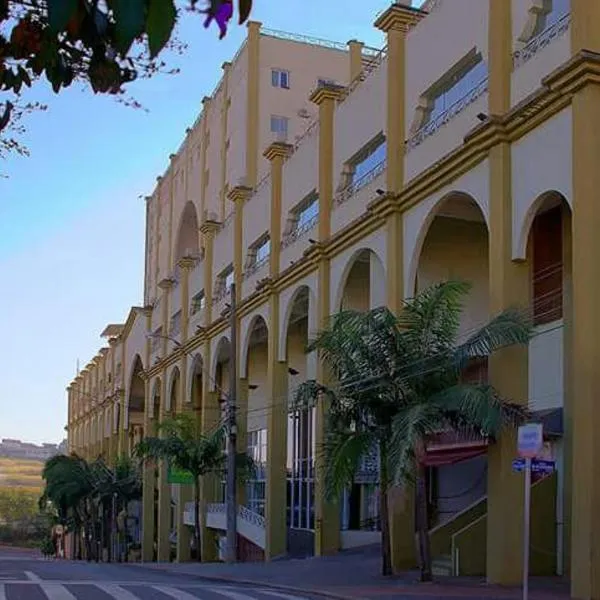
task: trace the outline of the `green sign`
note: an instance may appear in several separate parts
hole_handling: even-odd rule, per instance
[[[186,470],[180,469],[173,466],[169,466],[168,475],[168,484],[194,484],[194,479],[192,473]]]

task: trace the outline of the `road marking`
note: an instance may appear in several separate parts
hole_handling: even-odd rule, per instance
[[[255,596],[251,596],[233,591],[228,589],[220,588],[214,588],[214,587],[209,590],[215,593],[231,598],[231,600],[256,600]]]
[[[62,585],[60,584],[44,582],[39,584],[41,588],[46,595],[49,600],[77,600],[77,598]]]
[[[299,596],[291,595],[276,591],[263,589],[259,589],[260,593],[266,595],[281,598],[285,600],[309,600],[303,596]]]
[[[139,600],[139,597],[118,585],[110,584],[106,584],[94,582],[90,582],[98,588],[106,593],[116,600]],[[134,582],[131,582],[130,585],[138,585]]]
[[[156,585],[152,585],[151,588],[173,598],[177,600],[199,600],[197,596],[191,594],[175,588]]]
[[[34,573],[30,571],[24,571],[25,576],[26,576],[29,581],[37,582],[41,582],[42,580],[41,578]]]
[[[7,600],[7,598],[5,590],[5,584],[0,583],[0,600]]]

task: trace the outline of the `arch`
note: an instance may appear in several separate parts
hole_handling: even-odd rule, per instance
[[[334,313],[341,310],[344,295],[351,272],[358,262],[362,260],[369,260],[370,276],[370,298],[370,307],[378,306],[385,304],[386,273],[383,260],[377,251],[371,247],[365,245],[358,248],[351,254],[343,268],[339,283],[337,287],[331,312]]]
[[[219,339],[211,353],[210,378],[209,384],[211,392],[214,392],[216,388],[217,365],[228,357],[230,356],[231,348],[230,340],[227,335],[222,335]]]
[[[142,359],[138,353],[134,357],[128,381],[128,388],[126,408],[127,414],[130,411],[141,412],[145,411],[145,383],[141,375],[144,370]]]
[[[571,212],[572,208],[566,197],[560,191],[554,190],[547,190],[536,197],[530,205],[525,213],[519,229],[516,248],[513,248],[513,260],[526,260],[529,236],[534,220],[544,206],[554,202],[563,204]]]
[[[181,392],[180,387],[179,389],[181,376],[180,372],[179,367],[175,366],[171,373],[169,385],[167,391],[167,397],[165,403],[165,410],[168,411],[177,410],[177,404],[178,396]]]
[[[203,357],[198,354],[194,354],[190,365],[188,365],[188,372],[189,374],[186,391],[185,402],[194,405],[194,400],[198,395],[198,391],[196,387],[198,383],[196,379],[202,378],[204,365]],[[201,398],[202,391],[200,388],[199,392]]]
[[[148,410],[150,418],[155,419],[159,418],[160,414],[160,406],[161,396],[162,382],[160,376],[153,381],[152,387],[152,391],[150,395],[151,401],[149,405]]]
[[[247,378],[249,350],[254,337],[258,334],[262,336],[265,332],[268,337],[268,326],[265,317],[261,314],[255,314],[250,321],[247,327],[242,340],[240,362],[239,368],[240,372],[240,378],[243,379]]]
[[[184,256],[198,256],[200,252],[199,249],[199,226],[196,207],[193,202],[189,201],[185,205],[179,220],[175,251],[175,262]]]
[[[290,323],[293,317],[293,313],[298,307],[298,302],[302,305],[307,305],[309,335],[317,329],[316,300],[315,292],[310,285],[305,283],[298,286],[293,292],[282,312],[282,319],[279,334],[279,355],[278,360],[282,361],[286,360],[287,354],[287,336]]]
[[[454,211],[462,214],[462,218],[469,220],[481,220],[485,223],[489,235],[489,226],[484,208],[473,196],[465,192],[454,190],[442,196],[434,202],[421,222],[415,239],[413,248],[409,250],[410,256],[407,264],[405,255],[404,292],[405,298],[413,296],[416,280],[416,275],[426,236],[436,216],[444,216],[444,212]]]

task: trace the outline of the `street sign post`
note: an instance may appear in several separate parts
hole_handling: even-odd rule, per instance
[[[530,469],[532,473],[537,473],[550,474],[554,472],[555,468],[555,460],[545,460],[534,458],[531,461]],[[520,458],[513,460],[512,465],[513,471],[518,472],[523,472],[526,467],[526,459]]]
[[[524,504],[523,563],[523,600],[528,600],[529,551],[530,539],[530,516],[531,494],[531,476],[532,460],[543,450],[543,425],[538,423],[531,423],[520,426],[518,430],[518,454],[524,462],[523,469],[525,473]]]

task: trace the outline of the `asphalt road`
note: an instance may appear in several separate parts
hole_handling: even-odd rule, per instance
[[[311,600],[305,597],[288,594],[266,588],[215,583],[186,575],[163,573],[137,566],[85,563],[43,559],[0,549],[0,600],[173,600]]]

